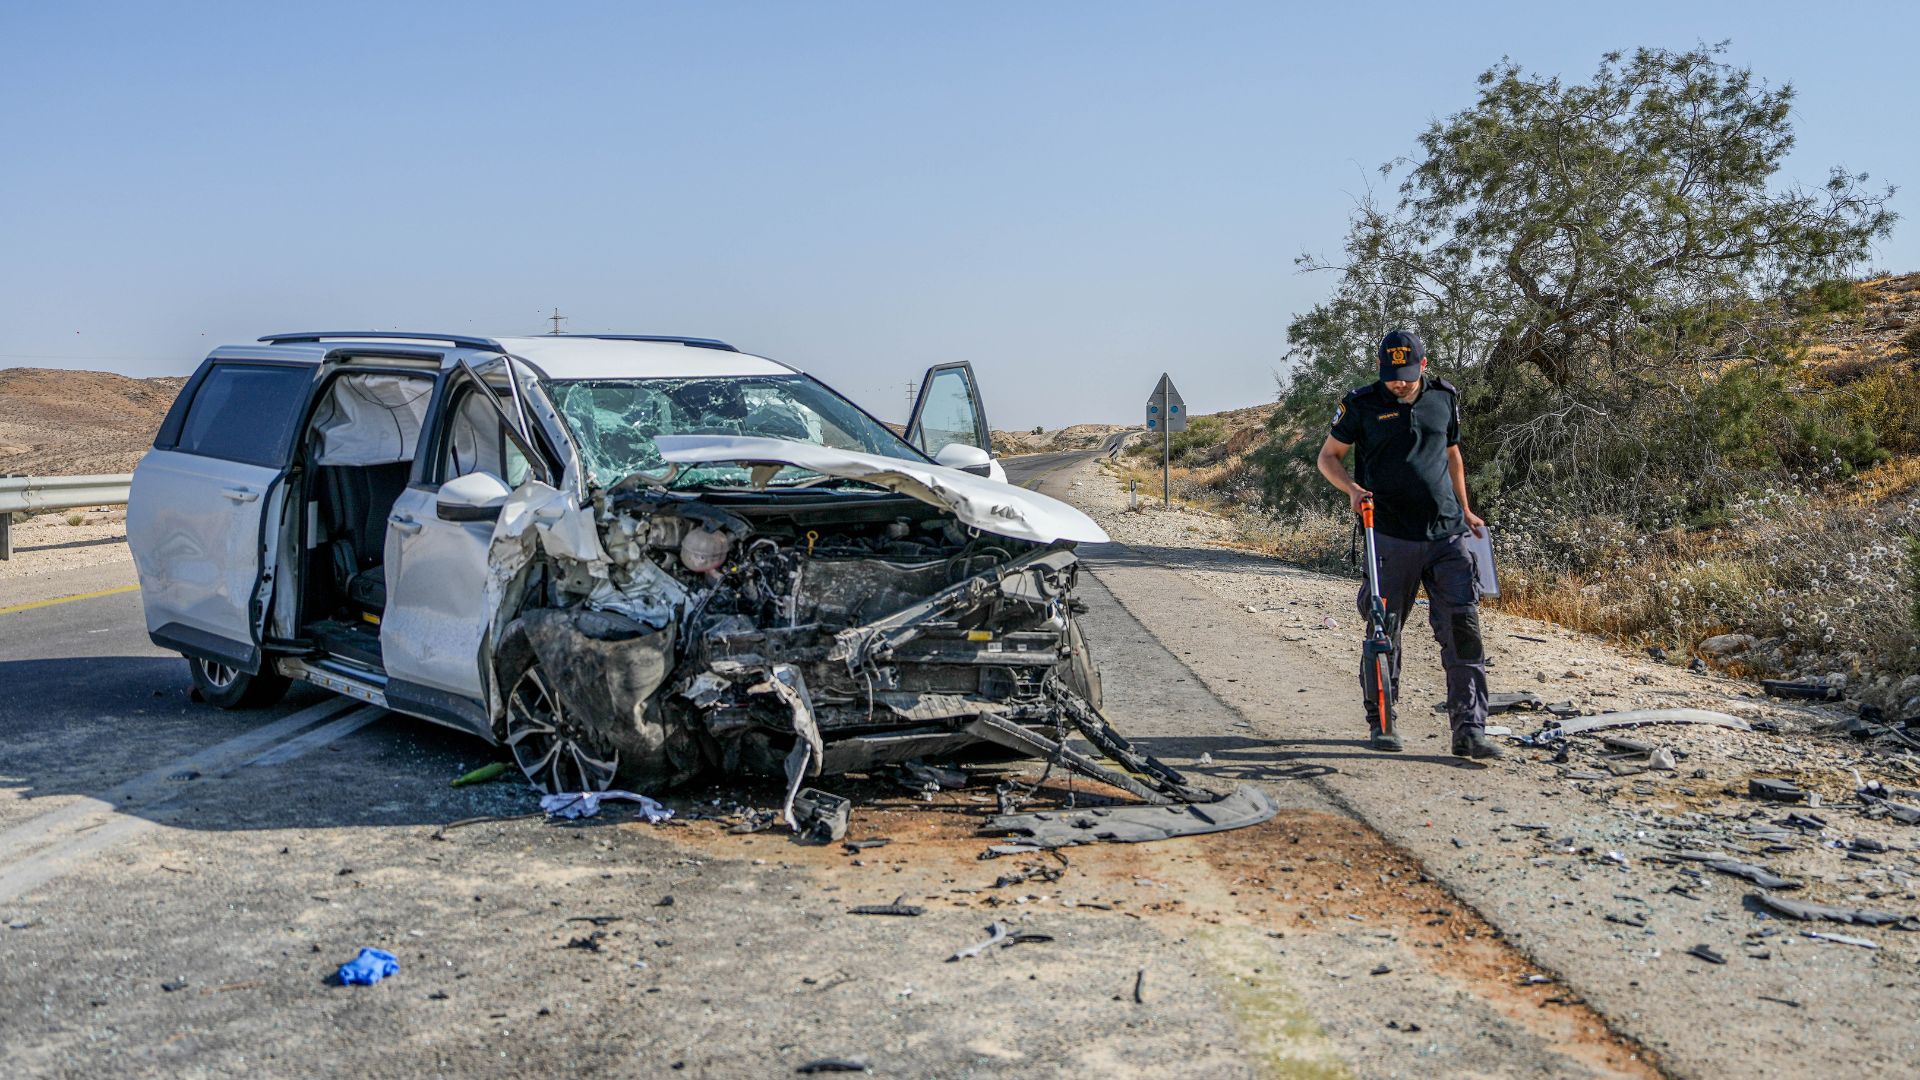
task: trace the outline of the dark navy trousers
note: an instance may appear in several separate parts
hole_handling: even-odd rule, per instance
[[[1486,723],[1488,695],[1484,648],[1478,608],[1478,578],[1463,536],[1427,541],[1405,540],[1374,533],[1382,597],[1392,623],[1395,648],[1389,661],[1393,695],[1397,701],[1402,683],[1400,671],[1402,628],[1423,584],[1429,597],[1429,623],[1440,647],[1447,688],[1447,709],[1452,730],[1481,731]],[[1378,729],[1376,676],[1372,664],[1363,661],[1360,680],[1367,718],[1374,731]],[[1357,599],[1363,627],[1368,605],[1368,589],[1363,582]]]

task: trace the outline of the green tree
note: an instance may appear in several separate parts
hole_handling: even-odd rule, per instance
[[[1403,179],[1391,206],[1370,195],[1357,205],[1340,258],[1302,257],[1301,267],[1338,275],[1333,298],[1294,319],[1273,442],[1261,453],[1268,498],[1282,508],[1324,498],[1310,465],[1341,389],[1370,380],[1372,344],[1393,325],[1418,327],[1441,374],[1459,378],[1476,456],[1474,482],[1482,502],[1518,487],[1633,493],[1682,481],[1665,470],[1687,459],[1688,503],[1711,502],[1739,481],[1724,453],[1729,433],[1711,417],[1690,416],[1682,428],[1702,428],[1694,459],[1658,444],[1675,436],[1675,411],[1697,410],[1712,381],[1742,365],[1791,366],[1792,328],[1778,316],[1783,298],[1845,274],[1893,224],[1889,189],[1869,188],[1867,176],[1834,169],[1817,189],[1774,181],[1791,143],[1791,86],[1772,87],[1722,60],[1724,45],[1607,54],[1586,83],[1528,74],[1509,60],[1482,73],[1476,105],[1432,124],[1419,138],[1419,153],[1381,168]],[[1769,440],[1824,418],[1796,414],[1794,423],[1758,435]],[[1857,447],[1859,442],[1838,432],[1826,443]]]

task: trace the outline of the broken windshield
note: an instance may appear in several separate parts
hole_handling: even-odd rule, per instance
[[[635,472],[659,473],[667,469],[653,438],[662,435],[725,435],[776,438],[921,462],[927,460],[894,433],[809,376],[795,375],[559,381],[551,384],[552,398],[572,431],[585,469],[595,484],[610,485]],[[683,469],[676,477],[675,486],[745,484],[750,470],[741,464]],[[772,483],[787,486],[816,480],[820,474],[788,466],[777,474]]]

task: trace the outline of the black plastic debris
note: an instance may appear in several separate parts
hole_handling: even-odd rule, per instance
[[[1275,816],[1278,808],[1262,790],[1243,785],[1230,795],[1213,802],[1147,806],[1123,806],[1062,811],[995,815],[982,824],[982,832],[1021,835],[1022,845],[998,845],[995,849],[1031,846],[1049,848],[1101,841],[1140,842],[1230,830],[1263,822]]]
[[[1764,692],[1773,697],[1796,700],[1839,700],[1843,695],[1840,687],[1817,683],[1776,680],[1762,680],[1761,685]]]
[[[1778,876],[1764,866],[1744,862],[1712,853],[1678,852],[1677,858],[1697,862],[1709,869],[1722,874],[1741,878],[1767,889],[1799,888],[1801,883]]]
[[[871,838],[855,841],[850,841],[843,843],[843,849],[849,853],[857,853],[861,851],[884,846],[890,843],[890,838]]]
[[[1707,945],[1703,944],[1698,944],[1687,950],[1687,954],[1716,965],[1724,965],[1726,961],[1725,957],[1717,952]]]
[[[1806,792],[1790,781],[1781,779],[1754,778],[1749,780],[1748,789],[1750,796],[1769,801],[1792,803],[1803,802],[1806,797]]]
[[[1791,812],[1779,824],[1786,827],[1815,832],[1828,828],[1828,823],[1816,814],[1797,812]]]
[[[1369,974],[1373,976],[1378,976],[1391,973],[1392,969],[1389,965],[1383,963],[1372,969]]]
[[[576,937],[569,940],[563,949],[574,949],[598,953],[606,951],[601,939],[605,936],[602,931],[596,930],[586,937]]]
[[[925,913],[925,907],[904,904],[904,893],[890,904],[862,905],[848,909],[850,914],[860,915],[916,917]]]
[[[1759,909],[1777,916],[1803,921],[1830,921],[1848,924],[1871,926],[1891,926],[1898,929],[1920,929],[1920,918],[1877,910],[1841,907],[1783,898],[1764,891],[1748,894],[1746,907]]]

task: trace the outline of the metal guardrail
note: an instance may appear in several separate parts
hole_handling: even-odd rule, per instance
[[[128,502],[131,474],[98,474],[73,476],[28,476],[0,477],[0,561],[10,559],[12,554],[10,527],[12,514],[40,512],[124,504]]]

